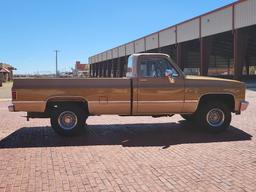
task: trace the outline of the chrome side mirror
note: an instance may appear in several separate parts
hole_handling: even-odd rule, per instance
[[[172,76],[174,78],[178,77],[179,75],[177,73],[173,73]]]
[[[178,74],[171,69],[166,69],[165,74],[166,77],[174,78],[180,76]]]

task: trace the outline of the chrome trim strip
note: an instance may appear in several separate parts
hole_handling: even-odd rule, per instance
[[[170,100],[168,101],[138,101],[136,102],[143,103],[182,103],[185,101],[181,100]]]
[[[108,101],[108,103],[130,103],[130,101]]]
[[[47,101],[12,101],[13,104],[25,104],[38,103],[44,103]]]
[[[199,101],[197,100],[184,100],[186,101],[182,100],[171,100],[167,101],[139,101],[137,102],[150,103],[196,103]]]
[[[184,100],[186,101],[182,100],[170,100],[168,101],[135,101],[133,102],[146,103],[185,103],[183,102],[188,103],[196,103],[199,101],[197,100]],[[102,104],[103,104],[110,103],[108,104],[117,103],[130,103],[130,101],[95,101],[88,101],[89,104],[101,104],[101,103],[102,102]]]
[[[134,102],[147,103],[184,103],[182,102],[189,103],[195,103],[199,101],[197,100],[184,100],[186,101],[182,100],[170,100],[168,101],[136,101]],[[104,103],[130,103],[130,101],[88,101],[88,103],[93,104],[100,104],[101,102]],[[46,101],[13,101],[12,103],[16,104],[23,103],[46,103]]]
[[[120,103],[130,103],[130,101],[88,101],[89,104],[107,104]]]
[[[185,100],[185,103],[197,103],[199,101],[197,100]]]

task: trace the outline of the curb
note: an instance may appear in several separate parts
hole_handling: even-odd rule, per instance
[[[9,101],[13,100],[11,99],[0,99],[0,102]]]

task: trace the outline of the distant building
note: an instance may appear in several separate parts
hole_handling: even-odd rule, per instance
[[[90,65],[88,64],[81,64],[80,61],[76,61],[75,68],[73,71],[74,76],[81,77],[89,77],[90,73]]]
[[[256,79],[256,0],[240,0],[220,8],[169,27],[140,38],[134,40],[89,57],[90,73],[91,77],[125,77],[127,70],[128,58],[131,54],[138,53],[164,53],[170,55],[174,62],[183,70],[185,74],[209,76],[214,76],[237,79],[239,80]]]
[[[2,83],[3,82],[12,81],[13,79],[13,70],[17,70],[9,64],[0,63],[0,87]]]

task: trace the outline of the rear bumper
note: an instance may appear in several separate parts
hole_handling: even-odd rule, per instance
[[[249,104],[249,102],[244,100],[243,99],[240,103],[240,111],[245,111],[247,108]]]
[[[15,112],[15,106],[14,105],[10,105],[9,107],[8,105],[8,110],[11,112]]]

